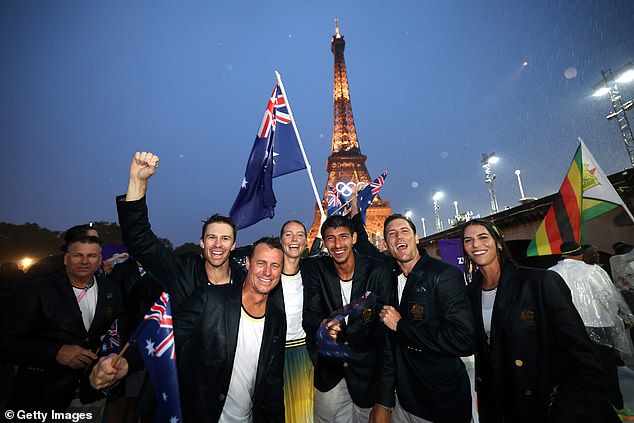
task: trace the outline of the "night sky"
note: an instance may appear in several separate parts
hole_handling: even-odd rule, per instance
[[[321,1],[310,7],[301,2],[218,1],[0,1],[0,137],[3,146],[0,156],[0,221],[15,223],[33,222],[57,231],[91,220],[116,221],[115,196],[126,191],[129,162],[137,149],[158,153],[162,164],[150,182],[148,199],[154,232],[178,245],[199,239],[200,221],[213,212],[228,214],[242,182],[246,162],[279,70],[321,196],[326,185],[326,159],[331,153],[333,61],[330,45],[336,15],[346,42],[345,56],[358,139],[372,179],[387,169],[389,174],[381,195],[397,213],[412,210],[416,222],[425,217],[428,233],[433,233],[432,189],[442,190],[441,213],[445,221],[454,214],[453,200],[459,202],[460,211],[471,210],[484,216],[490,212],[488,194],[480,161],[483,153],[495,152],[501,159],[494,167],[496,193],[500,207],[517,205],[520,195],[514,170],[520,168],[526,196],[541,197],[558,191],[581,136],[607,175],[630,166],[617,124],[604,118],[611,108],[609,99],[591,97],[592,86],[601,79],[601,70],[618,68],[634,60],[633,0],[435,1]],[[239,232],[237,244],[245,244],[265,235],[277,234],[282,223],[291,217],[312,224],[315,201],[306,171],[275,178],[276,216]],[[634,98],[634,83],[620,86],[624,101]]]

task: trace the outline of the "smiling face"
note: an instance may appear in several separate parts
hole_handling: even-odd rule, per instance
[[[502,248],[494,239],[488,230],[482,225],[475,224],[465,227],[463,234],[463,247],[465,252],[473,263],[480,268],[484,268],[488,266],[500,266],[497,251]]]
[[[200,240],[200,246],[203,250],[207,265],[214,267],[220,267],[224,265],[228,262],[231,251],[235,249],[235,239],[233,235],[233,229],[230,225],[223,223],[212,223],[207,225],[203,239]]]
[[[350,231],[350,229],[346,227],[339,227],[335,228],[329,227],[324,230],[323,237],[325,245],[336,264],[345,264],[350,260],[353,255],[353,245],[356,241],[356,233]]]
[[[306,248],[307,243],[305,230],[302,224],[292,221],[285,224],[283,228],[282,228],[280,240],[281,241],[285,257],[292,258],[299,258]]]
[[[248,271],[245,282],[245,288],[257,294],[264,295],[268,295],[273,288],[277,285],[280,279],[282,270],[283,256],[282,250],[278,248],[273,248],[261,242],[255,246],[251,257],[247,258],[246,265]]]
[[[400,266],[414,265],[418,260],[420,256],[418,249],[418,238],[412,229],[410,224],[407,220],[400,218],[395,218],[388,223],[384,230],[386,243],[391,254],[399,263]]]

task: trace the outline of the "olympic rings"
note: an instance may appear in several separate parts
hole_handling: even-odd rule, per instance
[[[350,197],[354,191],[356,185],[356,192],[358,192],[366,186],[367,184],[363,182],[358,182],[356,183],[352,181],[347,183],[341,182],[336,183],[336,189],[340,194],[346,198]]]

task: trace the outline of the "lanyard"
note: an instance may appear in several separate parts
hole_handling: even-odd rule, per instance
[[[94,275],[93,278],[89,284],[84,288],[82,290],[80,294],[76,297],[78,304],[80,303],[82,299],[86,296],[87,292],[94,284],[95,280]]]

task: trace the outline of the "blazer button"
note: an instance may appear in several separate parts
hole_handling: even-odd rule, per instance
[[[227,396],[223,393],[221,393],[219,397],[220,402],[221,401],[225,401],[226,397]]]
[[[530,390],[526,390],[525,393],[526,396],[530,396],[532,395],[532,391]]]
[[[350,367],[349,366],[348,362],[344,362],[343,365],[344,368]]]
[[[89,343],[90,342],[90,338],[88,337],[86,337],[85,340],[86,343]]]
[[[522,367],[523,365],[523,361],[518,359],[519,360],[515,360],[515,365],[518,367]]]

